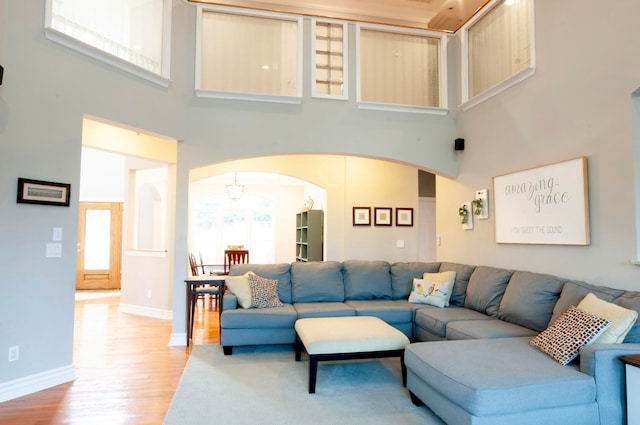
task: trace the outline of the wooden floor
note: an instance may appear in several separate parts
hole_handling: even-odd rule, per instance
[[[75,381],[0,404],[0,425],[161,425],[174,393],[191,350],[186,347],[167,347],[171,331],[171,321],[143,317],[119,312],[119,293],[112,291],[105,294],[82,291],[81,299],[76,301],[75,316],[74,362],[77,377]],[[198,302],[192,344],[219,343],[219,325],[218,314],[207,300]]]

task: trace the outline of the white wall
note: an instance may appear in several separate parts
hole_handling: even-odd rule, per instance
[[[414,214],[414,227],[386,227],[376,226],[362,227],[352,225],[352,207],[357,206],[370,206],[373,213],[373,207],[401,207],[418,209],[418,184],[417,169],[411,166],[366,158],[337,155],[290,155],[232,161],[208,166],[193,171],[191,180],[197,180],[210,175],[247,171],[273,172],[303,179],[326,190],[325,223],[327,234],[325,241],[325,260],[341,261],[345,259],[377,259],[389,261],[416,261],[418,257],[418,217]],[[289,244],[294,248],[295,234],[295,216],[291,215],[291,235],[282,234],[282,238],[289,239]],[[293,262],[295,251],[289,247],[286,256],[277,258]],[[403,240],[406,246],[401,249],[396,247],[397,240]],[[297,198],[293,208],[301,207],[302,203]],[[314,205],[315,210],[321,205]]]
[[[604,4],[594,1],[568,0],[562,2],[536,1],[536,29],[537,72],[533,77],[497,97],[459,114],[459,134],[466,139],[465,150],[459,154],[460,174],[454,179],[437,178],[437,228],[442,237],[442,245],[437,259],[535,271],[617,287],[638,290],[640,267],[630,264],[636,257],[636,210],[634,198],[634,149],[632,137],[631,95],[640,85],[640,55],[638,50],[640,1],[628,0]],[[587,246],[515,245],[495,243],[493,215],[490,220],[474,220],[474,231],[464,231],[458,222],[457,209],[460,203],[473,199],[475,189],[491,188],[493,176],[578,157],[588,156],[591,244]]]

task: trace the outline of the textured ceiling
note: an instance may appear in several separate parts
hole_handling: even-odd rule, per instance
[[[487,0],[225,0],[188,0],[193,3],[203,3],[282,12],[306,15],[392,25],[440,31],[451,33],[455,32],[471,17],[489,1]]]

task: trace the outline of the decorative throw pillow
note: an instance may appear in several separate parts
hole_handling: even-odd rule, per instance
[[[573,306],[572,306],[544,331],[530,341],[529,343],[552,357],[560,364],[565,365],[577,357],[581,347],[592,343],[610,326],[611,322],[585,312]]]
[[[254,274],[254,273],[250,271],[240,276],[225,276],[225,283],[228,288],[236,296],[239,305],[243,308],[248,309],[252,307],[252,296],[248,278],[249,275]]]
[[[630,330],[638,318],[638,312],[628,309],[600,299],[591,292],[578,304],[577,308],[596,316],[607,320],[611,322],[611,326],[593,342],[597,344],[605,344],[622,343]]]
[[[452,284],[414,278],[411,292],[408,301],[411,303],[416,303],[432,305],[441,308],[446,307],[451,294]]]
[[[253,274],[247,277],[248,279],[251,292],[252,306],[255,308],[281,307],[285,305],[280,301],[278,293],[278,281],[264,278]]]
[[[449,306],[453,290],[457,275],[456,271],[442,271],[444,272],[432,273],[427,272],[423,273],[423,280],[426,280],[440,283],[445,284],[448,290],[448,295],[446,295],[446,299],[445,306]]]

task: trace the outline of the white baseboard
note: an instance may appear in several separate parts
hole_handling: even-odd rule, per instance
[[[172,333],[170,336],[170,340],[168,346],[186,346],[186,337],[187,339],[186,332],[184,333]]]
[[[73,365],[70,365],[59,368],[43,372],[0,384],[0,403],[30,394],[40,391],[65,383],[72,381],[76,379],[75,371]]]
[[[147,307],[136,305],[132,305],[120,303],[120,311],[126,313],[139,315],[148,317],[161,319],[166,320],[173,320],[173,314],[172,310],[164,310],[155,308]]]

